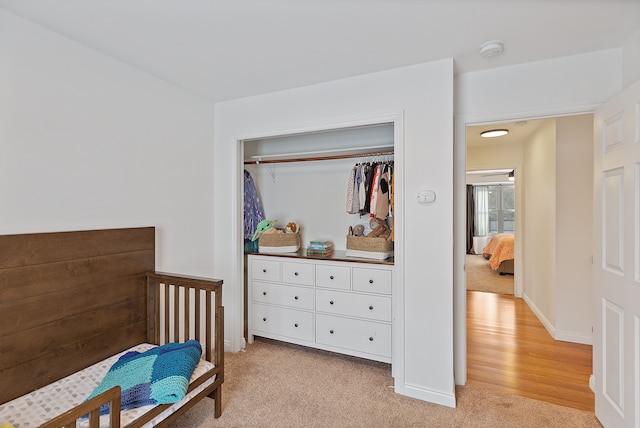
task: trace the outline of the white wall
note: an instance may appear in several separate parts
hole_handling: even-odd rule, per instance
[[[465,130],[466,125],[509,120],[538,118],[558,115],[591,112],[605,100],[622,89],[622,48],[478,72],[461,74],[456,77],[456,125],[456,132],[454,152],[455,222],[454,285],[455,295],[455,371],[457,384],[466,384],[466,297],[464,271],[465,239],[465,149],[466,145]]]
[[[396,168],[399,172],[396,199],[402,221],[397,229],[394,311],[403,310],[404,317],[394,318],[394,371],[396,392],[447,405],[455,405],[455,392],[453,383],[452,216],[452,165],[453,61],[445,60],[356,77],[327,83],[217,104],[215,115],[215,141],[216,199],[233,202],[229,205],[216,204],[216,269],[225,279],[226,291],[234,290],[227,320],[229,346],[236,349],[242,344],[242,305],[241,226],[241,197],[239,185],[242,170],[238,140],[316,129],[335,128],[345,124],[401,112],[403,122],[396,130]],[[434,189],[438,197],[433,204],[419,204],[414,197],[419,189]]]
[[[622,48],[622,88],[625,88],[640,79],[640,29],[631,36]]]
[[[586,109],[592,109],[621,89],[622,49],[618,48],[579,55],[476,72],[464,73],[457,76],[456,83],[456,115],[465,118],[471,122],[495,120],[504,121],[510,119],[530,118],[547,116],[551,110],[558,114],[565,112],[574,113]]]
[[[471,146],[467,147],[466,165],[466,171],[492,169],[503,169],[514,168],[522,163],[522,154],[523,146],[522,141],[511,143],[503,143],[496,141],[491,144],[487,144],[480,146]]]
[[[556,289],[556,306],[555,339],[591,344],[593,320],[594,320],[592,263],[593,247],[593,114],[557,118],[556,123],[556,251],[557,262]]]
[[[556,300],[556,156],[555,121],[546,121],[534,133],[525,144],[523,156],[524,162],[524,207],[526,214],[526,221],[524,227],[524,298],[549,329],[555,324]]]
[[[212,264],[213,207],[212,136],[213,106],[155,78],[0,9],[0,202],[0,233],[9,234],[120,227],[157,226],[157,269],[201,275],[213,275]]]

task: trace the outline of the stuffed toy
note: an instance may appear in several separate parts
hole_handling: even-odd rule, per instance
[[[293,222],[289,222],[286,226],[285,229],[285,233],[296,233],[299,229],[299,227],[297,223]]]
[[[364,225],[360,224],[353,226],[353,235],[356,236],[364,236]]]
[[[251,240],[251,241],[255,241],[257,239],[263,234],[269,230],[274,228],[274,226],[273,226],[277,220],[267,220],[265,219],[258,223],[256,230]]]
[[[389,238],[391,235],[391,231],[388,226],[385,220],[382,220],[374,217],[370,221],[371,232],[366,237]]]

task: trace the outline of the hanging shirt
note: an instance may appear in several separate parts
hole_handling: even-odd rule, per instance
[[[352,214],[356,213],[358,211],[353,211],[353,205],[355,197],[355,180],[357,167],[355,165],[351,170],[348,177],[347,184],[347,193],[346,208],[346,212]]]
[[[251,175],[247,170],[244,170],[244,238],[250,240],[253,236],[259,222],[265,219],[264,211],[259,198],[258,193]]]
[[[374,168],[369,164],[364,165],[365,177],[364,181],[365,185],[365,203],[361,207],[361,212],[360,210],[361,215],[368,215],[370,211],[371,193],[372,184],[374,176]]]
[[[381,164],[376,164],[374,168],[374,173],[372,181],[371,189],[370,194],[370,208],[369,212],[371,217],[375,217],[376,213],[378,193],[378,189],[381,175]]]
[[[362,215],[364,209],[366,197],[365,183],[366,179],[365,165],[360,164],[358,168],[356,175],[356,184],[358,188],[358,197],[359,201],[358,208],[360,215]]]
[[[387,167],[386,165],[382,165],[380,169],[385,171],[380,175],[379,183],[377,187],[377,195],[376,202],[375,217],[382,220],[386,220],[389,214],[389,197],[390,193],[389,182],[389,173],[386,171]]]
[[[357,164],[355,167],[356,173],[355,172],[354,192],[354,196],[352,204],[352,208],[351,213],[355,214],[359,212],[360,207],[359,196],[361,176],[361,165]]]

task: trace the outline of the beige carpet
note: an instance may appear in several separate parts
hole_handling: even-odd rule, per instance
[[[514,294],[513,275],[501,275],[497,272],[492,270],[488,261],[481,255],[476,255],[466,254],[466,278],[467,290],[474,291],[478,291],[491,292],[501,294]]]
[[[225,427],[475,427],[563,427],[601,427],[593,413],[514,396],[472,385],[457,388],[457,405],[455,409],[395,394],[389,365],[257,338],[244,352],[225,354],[225,382],[223,386],[222,415],[218,420],[213,418],[213,401],[207,397],[170,426],[174,428]]]

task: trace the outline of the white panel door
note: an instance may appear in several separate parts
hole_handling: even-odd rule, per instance
[[[605,103],[595,113],[595,142],[594,165],[595,169],[594,260],[596,323],[594,330],[593,367],[596,387],[595,396],[595,409],[596,415],[604,427],[640,427],[640,80]]]

